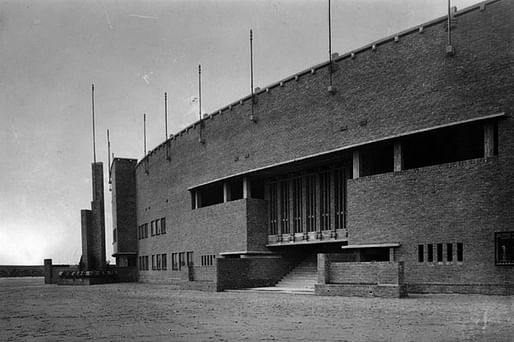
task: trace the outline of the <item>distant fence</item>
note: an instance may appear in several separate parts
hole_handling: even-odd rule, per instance
[[[0,265],[0,277],[44,277],[44,269],[43,265],[33,265],[35,266],[29,265]]]

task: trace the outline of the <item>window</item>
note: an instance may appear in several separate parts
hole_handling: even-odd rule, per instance
[[[458,262],[462,262],[463,260],[463,243],[457,243],[457,260]]]
[[[506,232],[502,233],[495,233],[496,263],[498,265],[514,265],[514,232]]]
[[[165,218],[161,218],[161,234],[166,234],[166,222]]]
[[[161,233],[160,220],[158,219],[159,220],[155,220],[155,225],[156,235],[160,235]]]
[[[453,245],[452,243],[448,243],[447,246],[447,260],[448,262],[452,262],[453,260]]]
[[[310,175],[306,177],[306,204],[307,226],[307,232],[316,232],[316,175]]]
[[[433,244],[428,244],[427,247],[427,261],[429,262],[433,262]]]
[[[437,262],[442,262],[443,260],[443,244],[439,243],[438,245],[437,243]]]
[[[180,252],[179,255],[179,270],[186,266],[185,261],[185,254],[184,252]]]
[[[151,221],[151,236],[154,236],[155,234],[155,221]]]
[[[145,268],[145,270],[149,270],[149,256],[145,256],[144,258],[145,258],[144,262]]]
[[[270,222],[270,235],[277,235],[278,233],[278,204],[277,183],[271,183],[269,186],[269,200]]]
[[[144,238],[148,238],[148,225],[146,222],[144,225]]]
[[[163,253],[161,257],[162,263],[162,270],[167,270],[167,254],[165,253],[164,254]]]
[[[330,188],[331,190],[330,183],[330,172],[324,172],[319,175],[320,183],[320,214],[321,218],[320,225],[321,230],[331,230],[330,223]]]
[[[155,255],[153,255],[151,256],[152,270],[155,270],[156,266],[155,268]]]
[[[162,255],[158,254],[156,256],[156,269],[159,270],[161,269],[161,256]]]
[[[418,262],[424,262],[424,245],[418,245]]]
[[[186,255],[186,261],[188,266],[191,267],[194,265],[193,258],[193,252],[191,251],[192,252],[187,252]]]
[[[113,242],[114,244],[117,240],[117,231],[116,227],[113,231]]]
[[[280,181],[280,199],[281,221],[281,232],[284,234],[290,234],[289,209],[289,185],[288,181]]]
[[[172,270],[179,270],[178,258],[178,254],[177,253],[173,253],[171,254],[172,258]]]
[[[335,203],[335,229],[342,229],[346,228],[346,184],[347,176],[345,168],[340,168],[335,170],[334,177]]]
[[[201,256],[201,266],[212,266],[214,265],[214,261],[216,257],[215,255],[205,255]]]
[[[296,178],[292,180],[293,189],[292,187],[293,193],[293,225],[294,233],[300,233],[303,231],[302,222],[302,179],[300,178]]]

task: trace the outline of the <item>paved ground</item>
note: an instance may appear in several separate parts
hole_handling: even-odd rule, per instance
[[[412,295],[406,299],[377,299],[309,296],[305,295],[242,292],[210,293],[191,291],[181,291],[165,285],[131,284],[101,285],[82,287],[44,285],[42,278],[0,278],[0,341],[81,341],[85,340],[106,341],[331,341],[451,341],[459,340],[514,341],[514,297],[447,295]]]

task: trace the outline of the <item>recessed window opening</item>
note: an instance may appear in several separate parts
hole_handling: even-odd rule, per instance
[[[424,262],[424,245],[418,245],[418,262]]]
[[[439,243],[438,245],[437,243],[437,262],[442,262],[443,260],[443,244]]]
[[[316,232],[316,175],[309,175],[305,178],[306,192],[306,200],[307,230],[309,232]]]
[[[428,244],[427,247],[427,261],[429,262],[433,262],[434,258],[433,260],[433,244]]]
[[[448,243],[447,246],[447,260],[448,262],[452,262],[453,260],[453,245],[452,243]]]
[[[265,183],[263,180],[257,179],[253,179],[253,177],[250,181],[251,196],[249,197],[259,199],[264,199],[265,197],[264,192]]]
[[[204,207],[221,203],[223,203],[223,185],[220,181],[212,184],[206,185],[196,190],[199,192],[200,199],[199,208]]]
[[[462,125],[435,130],[417,134],[407,137],[402,140],[404,167],[406,169],[418,168],[428,166],[484,157],[484,128],[483,123],[474,123],[472,124]]]
[[[362,176],[367,176],[384,173],[393,172],[394,158],[393,143],[388,141],[389,142],[376,143],[362,148],[361,152],[362,168]]]
[[[270,183],[269,188],[269,208],[270,216],[269,214],[270,220],[270,234],[273,235],[279,234],[278,233],[278,185],[277,183]]]
[[[293,223],[294,233],[301,233],[303,229],[302,224],[302,215],[303,211],[302,200],[302,178],[296,178],[292,180],[293,202]]]
[[[280,188],[280,198],[281,220],[281,232],[284,234],[289,234],[290,232],[289,206],[289,182],[287,180],[279,182]]]
[[[458,262],[462,262],[463,260],[463,243],[457,243],[457,260]]]
[[[497,265],[514,265],[514,232],[504,232],[495,234],[496,262]]]
[[[360,250],[360,261],[364,262],[379,261],[389,261],[389,248],[366,248]]]
[[[346,228],[346,193],[347,175],[346,168],[337,168],[334,173],[334,183],[335,199],[335,229],[342,229]]]
[[[238,178],[230,181],[227,183],[229,188],[230,197],[229,199],[230,201],[242,199],[243,197],[243,183],[242,178]]]
[[[331,216],[330,211],[331,195],[330,176],[330,172],[323,172],[319,174],[320,186],[320,226],[321,230],[331,230],[330,223],[330,218]]]

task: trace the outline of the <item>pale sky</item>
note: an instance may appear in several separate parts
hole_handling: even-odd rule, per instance
[[[95,82],[96,108],[97,159],[104,162],[104,174],[107,178],[106,130],[110,128],[112,150],[116,156],[141,159],[143,155],[143,112],[147,114],[148,150],[164,141],[164,91],[168,92],[169,104],[168,133],[175,133],[196,120],[198,111],[193,99],[197,96],[197,66],[202,63],[202,105],[205,113],[210,113],[250,93],[248,34],[252,27],[254,34],[254,85],[263,87],[328,59],[327,34],[327,0],[224,0],[140,1],[0,0],[0,236],[0,264],[41,264],[44,258],[53,258],[55,263],[78,263],[81,254],[80,231],[80,209],[90,208],[92,147],[91,136],[91,83]],[[343,53],[376,40],[446,14],[447,0],[332,0],[332,16],[333,52]],[[112,254],[111,196],[105,183],[107,256]],[[452,4],[460,9],[478,2],[474,0],[453,0]]]

